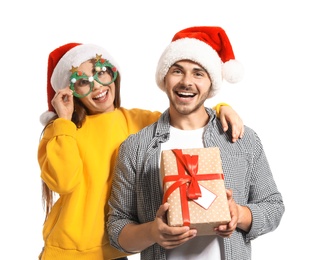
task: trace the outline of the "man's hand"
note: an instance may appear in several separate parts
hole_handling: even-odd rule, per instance
[[[236,229],[239,215],[238,208],[238,206],[233,199],[231,190],[226,190],[227,197],[228,201],[231,220],[228,224],[218,226],[215,230],[217,235],[218,235],[225,238],[226,237],[230,237],[234,230]]]
[[[158,244],[166,249],[174,248],[181,245],[196,236],[196,230],[190,228],[186,226],[182,227],[171,227],[167,225],[166,218],[166,213],[169,208],[169,203],[165,203],[161,205],[156,214],[156,217],[152,225],[151,234],[154,238],[154,239]]]

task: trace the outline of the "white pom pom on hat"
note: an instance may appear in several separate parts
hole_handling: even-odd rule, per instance
[[[40,122],[45,126],[56,114],[51,102],[56,92],[57,91],[66,87],[70,85],[71,68],[81,66],[79,65],[88,60],[96,57],[96,55],[101,55],[117,68],[120,74],[119,64],[118,64],[109,53],[108,51],[101,47],[93,44],[69,43],[57,48],[50,53],[48,59],[47,84],[47,92],[48,110],[40,116]]]
[[[164,79],[170,67],[176,62],[182,60],[190,60],[199,64],[208,72],[212,83],[209,96],[210,98],[217,94],[221,87],[223,79],[230,83],[236,83],[242,80],[244,73],[243,65],[238,61],[235,58],[231,44],[225,31],[221,27],[201,26],[187,28],[176,33],[173,38],[171,43],[166,47],[159,60],[156,71],[156,84],[165,92]]]

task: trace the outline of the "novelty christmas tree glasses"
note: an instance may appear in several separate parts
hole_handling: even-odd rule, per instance
[[[96,55],[96,59],[95,68],[96,73],[92,76],[87,76],[84,72],[78,71],[78,67],[74,67],[70,70],[72,74],[70,78],[70,88],[73,92],[73,95],[79,98],[82,98],[88,95],[93,89],[94,85],[94,81],[95,81],[104,86],[108,86],[109,85],[116,80],[117,76],[117,69],[107,60],[100,57],[103,55]]]

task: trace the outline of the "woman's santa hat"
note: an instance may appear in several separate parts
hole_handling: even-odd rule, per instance
[[[182,60],[190,60],[199,64],[208,72],[212,83],[209,95],[210,98],[217,94],[222,84],[222,80],[224,79],[230,83],[237,83],[243,78],[244,71],[242,66],[235,58],[231,44],[224,30],[219,27],[212,27],[202,26],[200,27],[192,27],[182,30],[175,34],[171,42],[161,56],[156,69],[156,81],[158,86],[164,91],[165,91],[164,79],[170,67],[176,62]]]
[[[56,92],[61,89],[65,88],[70,85],[70,77],[72,73],[71,71],[72,67],[78,67],[84,62],[91,59],[96,57],[96,55],[102,55],[102,58],[109,60],[120,72],[118,63],[114,60],[112,56],[103,48],[99,46],[92,44],[69,43],[59,47],[50,53],[48,59],[47,84],[47,91],[48,111],[44,112],[40,117],[40,122],[45,126],[56,114],[51,102]]]

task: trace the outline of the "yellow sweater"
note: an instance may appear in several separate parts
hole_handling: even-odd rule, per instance
[[[119,145],[131,134],[156,121],[161,113],[137,109],[128,110],[121,107],[112,112],[97,115],[87,116],[82,128],[78,129],[70,120],[57,119],[45,131],[38,150],[38,160],[41,170],[41,178],[51,189],[60,195],[46,221],[43,229],[44,249],[41,260],[57,259],[64,260],[97,260],[110,259],[125,256],[125,253],[120,252],[110,246],[107,234],[105,230],[106,213],[108,212],[107,205],[111,189],[111,174]]]

